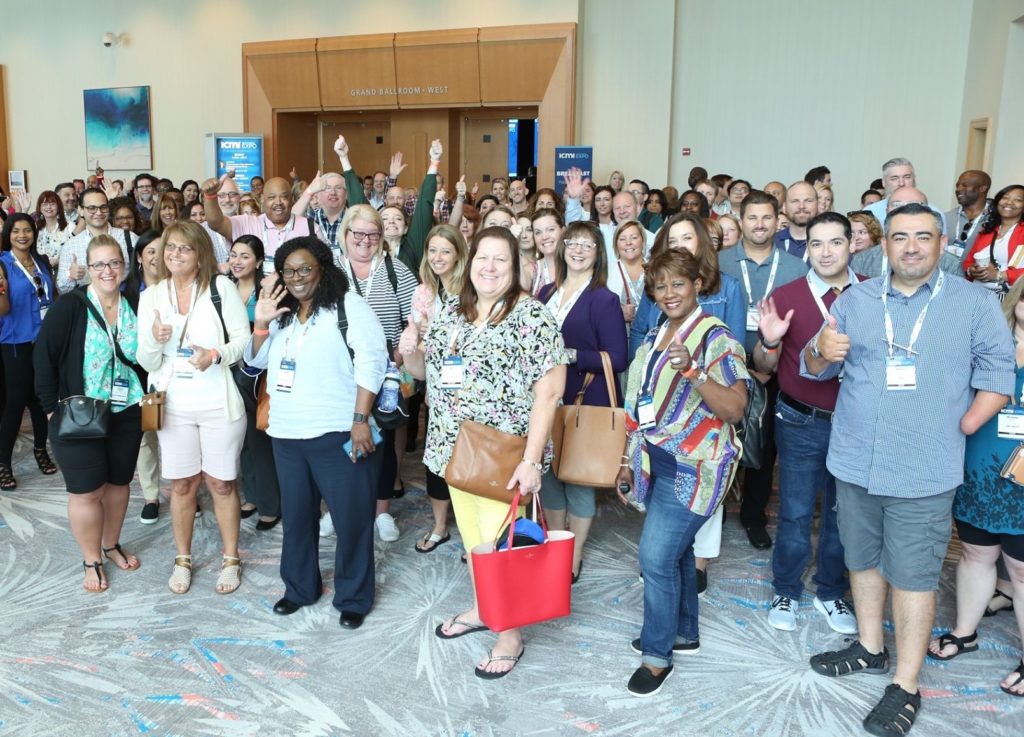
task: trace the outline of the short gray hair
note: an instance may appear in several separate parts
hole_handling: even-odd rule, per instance
[[[885,236],[888,237],[890,233],[892,223],[895,217],[901,215],[920,215],[925,214],[929,215],[933,218],[937,232],[941,237],[944,229],[943,216],[926,204],[913,203],[909,203],[899,207],[888,213],[885,222]]]
[[[885,162],[882,166],[882,171],[883,177],[889,169],[899,166],[908,166],[913,170],[914,168],[912,163],[908,159],[901,157],[896,157]]]

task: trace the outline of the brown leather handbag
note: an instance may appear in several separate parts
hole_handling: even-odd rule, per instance
[[[461,424],[445,474],[445,479],[449,486],[476,495],[508,504],[512,502],[516,491],[505,488],[525,454],[527,438],[509,434],[474,421],[464,420]],[[532,495],[527,494],[520,496],[520,504],[526,505]]]
[[[554,451],[552,471],[561,482],[594,487],[613,487],[620,467],[620,461],[626,445],[626,435],[623,409],[618,407],[613,371],[609,354],[601,351],[603,371],[611,407],[582,405],[583,397],[595,374],[589,373],[573,404],[557,408],[552,434]]]
[[[152,391],[142,396],[140,401],[141,413],[141,427],[143,432],[154,431],[162,429],[164,418],[164,409],[166,401],[166,391]]]
[[[265,431],[269,428],[270,398],[266,386],[266,381],[267,373],[265,370],[259,377],[256,390],[257,394],[256,423],[256,428],[261,431]]]

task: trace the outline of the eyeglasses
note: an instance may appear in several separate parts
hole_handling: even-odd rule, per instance
[[[349,229],[348,232],[356,242],[365,241],[372,243],[378,241],[380,238],[380,232],[365,232]]]
[[[172,253],[178,253],[182,255],[186,255],[190,254],[195,250],[189,245],[181,245],[168,243],[163,247],[168,251]]]
[[[218,199],[233,199],[241,197],[240,193],[236,192],[221,192],[217,194]]]
[[[595,242],[584,240],[570,239],[565,241],[565,249],[574,249],[581,250],[586,253],[588,253],[594,250],[596,246]]]
[[[94,262],[89,264],[89,268],[95,273],[99,274],[109,268],[113,271],[117,271],[124,267],[124,263],[122,260],[112,260],[108,262]]]
[[[346,188],[343,186],[325,186],[322,191],[325,192],[342,193],[346,191]]]
[[[105,205],[97,206],[94,205],[90,206],[83,206],[83,209],[90,214],[94,214],[98,212],[104,213],[109,212],[109,205],[103,204]]]
[[[282,269],[282,276],[286,279],[292,279],[297,276],[305,277],[310,275],[316,267],[312,265],[306,264],[296,269],[288,267]]]

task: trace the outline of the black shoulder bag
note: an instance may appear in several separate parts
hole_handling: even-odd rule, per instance
[[[258,401],[258,380],[263,371],[247,365],[244,361],[240,361],[230,366],[231,375],[238,389],[247,413],[252,413],[256,412]],[[225,345],[229,340],[229,334],[223,314],[222,299],[216,284],[216,275],[210,280],[210,289],[211,299],[221,322]]]

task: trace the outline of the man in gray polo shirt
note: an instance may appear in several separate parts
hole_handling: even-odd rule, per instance
[[[889,672],[889,655],[884,643],[883,615],[890,589],[898,660],[895,675],[879,703],[863,722],[872,735],[906,734],[921,706],[918,679],[934,621],[935,593],[951,528],[951,507],[955,490],[963,482],[964,440],[1003,407],[1015,389],[1015,363],[1012,339],[995,297],[962,279],[950,276],[936,267],[946,245],[941,219],[926,205],[911,203],[890,212],[883,241],[891,271],[850,288],[833,303],[827,323],[801,353],[801,376],[816,380],[843,376],[832,425],[827,464],[837,483],[838,523],[856,609],[859,639],[843,650],[815,655],[810,662],[813,671],[826,676]]]

